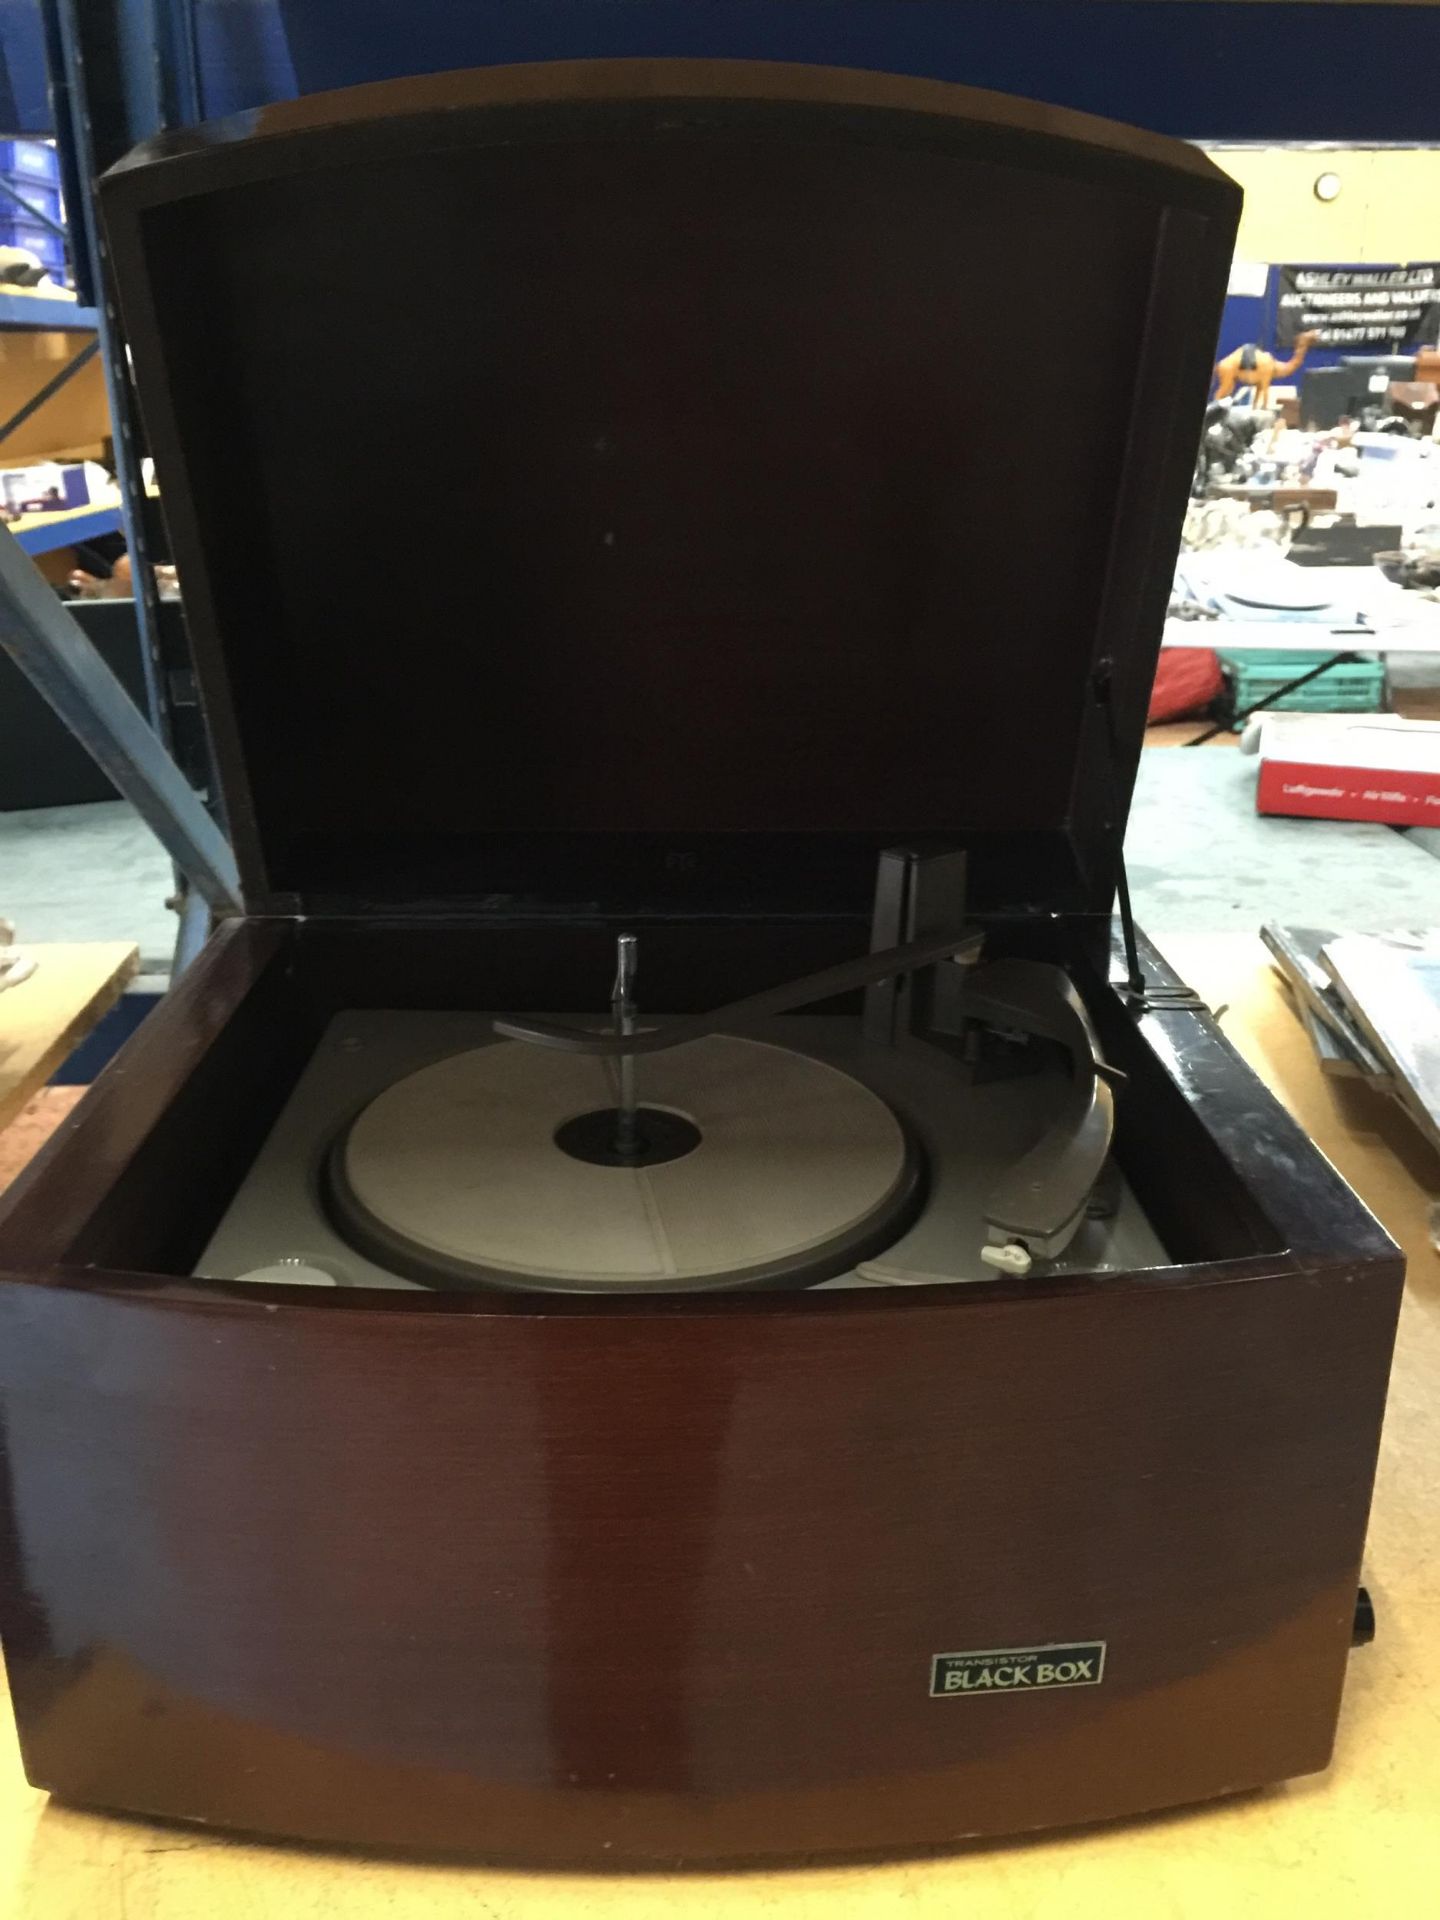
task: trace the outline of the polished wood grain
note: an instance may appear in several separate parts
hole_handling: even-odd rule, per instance
[[[616,61],[431,76],[251,116],[146,148],[105,182],[104,211],[250,909],[317,914],[534,903],[646,913],[865,912],[878,847],[929,835],[969,847],[972,896],[983,907],[1107,911],[1239,210],[1235,186],[1194,149],[1019,102],[906,78],[735,62]],[[1040,419],[1011,374],[1052,360],[1058,325],[1083,379]],[[380,500],[390,543],[417,563],[314,569],[317,545],[347,554]],[[437,310],[430,274],[376,274],[364,233],[402,233],[416,258],[444,263],[446,299]],[[1111,691],[1115,745],[1092,688],[1102,670]]]
[[[1440,1674],[1429,1654],[1440,1543],[1440,1262],[1427,1227],[1438,1170],[1391,1101],[1327,1079],[1254,937],[1224,936],[1165,942],[1184,974],[1224,1014],[1220,1025],[1409,1253],[1410,1265],[1363,1574],[1380,1613],[1376,1642],[1351,1656],[1335,1754],[1327,1773],[1165,1814],[923,1853],[726,1872],[675,1860],[638,1874],[450,1862],[268,1842],[214,1829],[163,1827],[65,1806],[25,1782],[10,1726],[0,1724],[0,1912],[6,1920],[86,1920],[113,1912],[122,1892],[126,1920],[254,1920],[259,1913],[314,1920],[342,1909],[350,1920],[580,1920],[699,1920],[827,1920],[830,1915],[904,1912],[908,1920],[1098,1919],[1164,1913],[1168,1920],[1209,1920],[1226,1913],[1354,1920],[1357,1912],[1424,1914],[1440,1873]]]
[[[4,1630],[30,1776],[70,1800],[279,1833],[548,1859],[717,1857],[921,1844],[1140,1811],[1310,1771],[1327,1763],[1343,1676],[1398,1287],[1392,1268],[1190,1285],[1124,1279],[1065,1300],[905,1299],[887,1310],[738,1315],[367,1314],[362,1306],[198,1308],[103,1291],[0,1290],[0,1371],[12,1489]],[[932,1700],[928,1664],[937,1651],[1085,1637],[1110,1643],[1105,1685],[1021,1699]]]
[[[209,131],[123,169],[106,193],[114,252],[253,919],[224,929],[106,1074],[0,1213],[0,1618],[28,1775],[67,1801],[301,1838],[567,1862],[651,1865],[926,1846],[1197,1801],[1324,1766],[1339,1705],[1401,1276],[1396,1249],[1192,1005],[1125,1005],[1106,982],[1111,887],[1235,222],[1236,194],[1197,154],[1053,113],[897,79],[660,61],[425,80]],[[700,1009],[861,949],[876,847],[915,831],[963,844],[992,952],[1041,952],[1070,964],[1125,1083],[1117,1151],[1176,1260],[1151,1271],[907,1290],[623,1299],[264,1288],[189,1273],[330,1015],[346,1005],[583,1010],[603,1001],[616,926],[644,935],[647,1006]],[[1005,1698],[932,1699],[935,1653],[1076,1639],[1108,1642],[1104,1685]],[[994,356],[1049,353],[1054,273],[1086,290],[1065,309],[1092,381],[1071,394],[1069,447],[1035,441]],[[358,566],[314,586],[313,539],[343,543],[393,474],[431,542],[414,576]],[[454,325],[421,360],[394,351],[433,304],[425,281],[372,274],[358,236],[413,221],[448,269]],[[1003,309],[976,297],[976,261],[1020,296]],[[1049,529],[1043,557],[1015,540],[1031,515]],[[1022,685],[1034,725],[1009,724]]]
[[[612,103],[618,99],[695,102],[749,99],[781,105],[809,104],[969,120],[1003,143],[1056,139],[1087,148],[1124,166],[1136,162],[1199,182],[1201,193],[1209,191],[1216,175],[1213,163],[1194,145],[1068,108],[907,74],[756,60],[639,58],[560,60],[419,75],[270,103],[259,110],[170,132],[136,147],[113,171],[148,170],[154,163],[254,142],[359,128],[387,138],[398,115],[448,115],[475,109],[546,107],[562,102]]]
[[[1338,1705],[1401,1274],[1394,1248],[1197,1010],[1129,1014],[1092,975],[1088,991],[1130,1076],[1127,1098],[1143,1199],[1192,1235],[1188,1265],[1060,1283],[622,1302],[269,1289],[187,1279],[171,1253],[197,1244],[301,1064],[337,985],[348,1003],[385,1003],[408,949],[419,984],[486,997],[553,928],[497,939],[493,979],[478,928],[299,930],[241,924],[221,935],[102,1080],[0,1225],[0,1384],[10,1503],[0,1534],[0,1611],[27,1768],[64,1799],[304,1837],[549,1860],[727,1858],[917,1845],[1171,1805],[1323,1766]],[[1112,1649],[1106,1684],[1023,1700],[931,1700],[927,1664],[937,1651],[1103,1637]],[[588,935],[557,943],[579,975]]]

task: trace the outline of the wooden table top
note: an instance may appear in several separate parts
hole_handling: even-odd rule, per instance
[[[1353,1656],[1335,1763],[1328,1774],[1179,1814],[896,1863],[740,1874],[560,1875],[419,1864],[245,1843],[193,1829],[161,1828],[56,1807],[24,1783],[10,1733],[0,1746],[0,1920],[299,1920],[343,1910],[350,1920],[521,1920],[719,1920],[762,1913],[772,1920],[830,1920],[843,1913],[925,1920],[1086,1920],[1087,1916],[1213,1920],[1225,1914],[1345,1919],[1433,1912],[1440,1883],[1440,1552],[1440,1264],[1429,1237],[1430,1200],[1440,1191],[1440,1165],[1390,1103],[1356,1085],[1324,1081],[1256,939],[1224,935],[1165,941],[1169,957],[1213,1006],[1228,1003],[1222,1027],[1406,1247],[1412,1261],[1365,1572],[1379,1614],[1376,1643]]]
[[[122,942],[30,944],[19,943],[39,963],[32,977],[0,994],[0,1128],[4,1127],[44,1084],[116,1000],[138,969],[138,947]]]

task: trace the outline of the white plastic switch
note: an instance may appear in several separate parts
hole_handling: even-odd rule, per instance
[[[1023,1243],[1013,1240],[1002,1245],[987,1244],[979,1250],[982,1261],[1004,1272],[1022,1276],[1030,1272],[1033,1260]]]

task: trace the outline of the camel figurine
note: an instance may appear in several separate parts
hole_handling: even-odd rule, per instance
[[[1268,406],[1270,386],[1275,378],[1285,380],[1302,366],[1310,348],[1320,337],[1319,330],[1308,330],[1297,335],[1294,355],[1282,364],[1270,353],[1251,344],[1240,347],[1217,362],[1214,371],[1218,381],[1215,400],[1229,400],[1238,385],[1254,388],[1253,406],[1260,408]]]

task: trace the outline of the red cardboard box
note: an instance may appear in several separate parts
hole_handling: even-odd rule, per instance
[[[1257,808],[1260,813],[1378,822],[1395,825],[1440,825],[1440,723],[1409,720],[1393,715],[1278,715],[1267,718],[1261,734]]]

